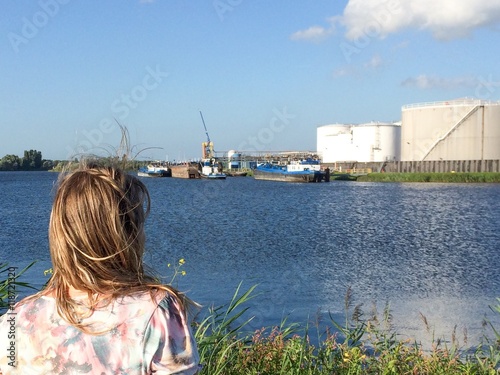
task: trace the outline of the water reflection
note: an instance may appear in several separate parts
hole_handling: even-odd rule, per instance
[[[317,246],[316,251],[319,263],[323,264],[320,280],[324,310],[333,310],[339,315],[343,314],[338,294],[339,286],[346,284],[352,286],[358,302],[374,301],[379,304],[390,300],[396,324],[407,334],[425,342],[432,339],[432,335],[425,332],[424,325],[420,318],[420,313],[426,316],[436,337],[446,334],[449,338],[455,325],[466,327],[470,322],[469,337],[478,340],[483,333],[482,320],[499,289],[497,268],[500,262],[498,253],[495,249],[498,244],[498,212],[494,213],[491,209],[492,200],[488,198],[489,186],[477,186],[473,189],[463,185],[392,184],[388,185],[370,184],[353,186],[343,186],[332,193],[329,204],[318,207],[316,214],[326,238],[323,244]],[[338,195],[342,195],[346,199],[335,199]],[[495,315],[490,318],[499,321]]]
[[[368,311],[373,302],[381,312],[386,301],[390,303],[396,325],[402,335],[423,340],[429,336],[420,318],[420,312],[426,316],[436,335],[451,335],[454,325],[468,328],[470,342],[480,339],[484,314],[491,320],[499,319],[488,308],[500,294],[500,255],[497,250],[500,239],[499,185],[384,184],[337,182],[318,184],[292,184],[257,181],[250,178],[229,178],[225,181],[166,179],[145,179],[152,196],[152,211],[146,228],[148,235],[146,261],[165,277],[169,275],[167,265],[185,257],[187,276],[177,280],[179,287],[205,306],[227,304],[240,281],[246,287],[257,284],[261,294],[251,302],[254,328],[276,324],[289,315],[289,321],[303,322],[320,319],[327,321],[329,311],[336,318],[343,318],[344,297],[348,286],[354,291],[354,303],[363,303]],[[12,262],[21,265],[36,257],[44,262],[30,275],[36,283],[44,283],[43,271],[48,265],[47,227],[54,175],[16,174],[17,182],[8,179],[9,174],[0,175],[4,196],[0,211],[0,247]]]

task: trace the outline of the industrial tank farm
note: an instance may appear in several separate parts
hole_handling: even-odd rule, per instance
[[[472,160],[500,160],[500,102],[494,102],[470,99],[462,99],[458,100],[407,105],[402,108],[401,160],[406,161]]]

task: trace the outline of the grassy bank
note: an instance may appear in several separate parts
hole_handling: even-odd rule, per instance
[[[351,290],[347,290],[344,304],[345,318],[344,322],[336,322],[330,317],[330,327],[321,331],[316,327],[283,321],[280,326],[252,330],[248,328],[252,318],[247,302],[253,298],[259,298],[254,286],[245,291],[241,290],[240,285],[227,305],[209,308],[194,319],[193,329],[198,346],[202,368],[200,375],[303,375],[363,375],[405,375],[460,375],[464,374],[493,375],[500,373],[500,334],[492,328],[494,339],[484,337],[483,343],[471,349],[466,347],[466,341],[460,343],[453,332],[450,341],[435,339],[431,349],[425,349],[418,343],[409,340],[401,341],[392,328],[392,318],[388,306],[380,313],[373,309],[368,312],[362,311],[362,305],[353,306]],[[4,313],[9,304],[8,285],[15,282],[17,287],[30,287],[17,279],[23,271],[16,273],[15,279],[9,279],[9,266],[0,263],[0,295],[4,309],[0,314]],[[429,334],[433,335],[423,315],[422,321]],[[492,308],[500,313],[500,305]],[[179,271],[176,267],[174,278]]]
[[[388,307],[380,314],[375,311],[365,315],[360,306],[350,305],[350,290],[346,293],[345,306],[346,320],[340,324],[331,319],[331,328],[320,333],[316,327],[302,327],[297,324],[284,322],[278,327],[263,328],[246,334],[245,329],[250,320],[241,320],[245,313],[250,313],[243,306],[248,299],[253,298],[252,289],[239,295],[238,290],[230,303],[226,306],[209,310],[209,315],[200,323],[196,324],[195,330],[203,368],[201,374],[238,375],[242,374],[265,375],[288,374],[307,375],[374,374],[399,375],[403,374],[434,375],[484,374],[492,375],[500,373],[500,335],[495,332],[496,338],[492,340],[485,338],[484,343],[472,349],[465,348],[465,344],[460,344],[453,333],[450,342],[439,339],[433,341],[432,349],[425,349],[419,344],[409,340],[401,341],[391,327],[391,315]],[[423,326],[427,320],[422,316]],[[429,335],[433,335],[428,325]]]
[[[357,181],[366,182],[428,182],[451,183],[500,183],[500,173],[488,173],[483,173],[371,173],[367,175],[358,177]]]

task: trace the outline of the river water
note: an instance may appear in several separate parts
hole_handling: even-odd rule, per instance
[[[479,343],[484,334],[491,336],[491,330],[483,324],[486,319],[500,329],[500,317],[490,309],[500,296],[500,184],[367,183],[338,181],[316,184],[297,184],[256,180],[252,178],[234,177],[219,181],[171,179],[143,179],[152,195],[152,211],[147,223],[147,252],[145,261],[168,280],[172,274],[172,265],[183,257],[186,276],[176,276],[174,283],[196,301],[205,306],[227,304],[241,281],[244,290],[255,284],[260,295],[249,302],[249,315],[255,315],[251,328],[274,325],[286,318],[288,322],[328,325],[329,315],[341,322],[344,318],[344,300],[348,287],[353,291],[352,303],[362,305],[367,317],[375,306],[379,312],[389,303],[395,329],[401,339],[410,338],[427,345],[434,338],[450,339],[455,326],[459,340],[469,346]],[[36,258],[38,263],[26,273],[24,280],[41,286],[45,281],[44,270],[51,268],[48,252],[47,227],[57,174],[46,172],[0,172],[0,252],[3,260],[20,269]],[[431,331],[426,329],[420,315],[426,316]]]

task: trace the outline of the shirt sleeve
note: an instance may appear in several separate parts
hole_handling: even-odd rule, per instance
[[[199,357],[195,341],[190,328],[187,323],[185,315],[175,298],[169,295],[159,302],[159,304],[152,316],[146,328],[144,336],[144,356],[149,373],[160,375],[174,374],[179,375],[193,375],[197,373],[199,369]]]

